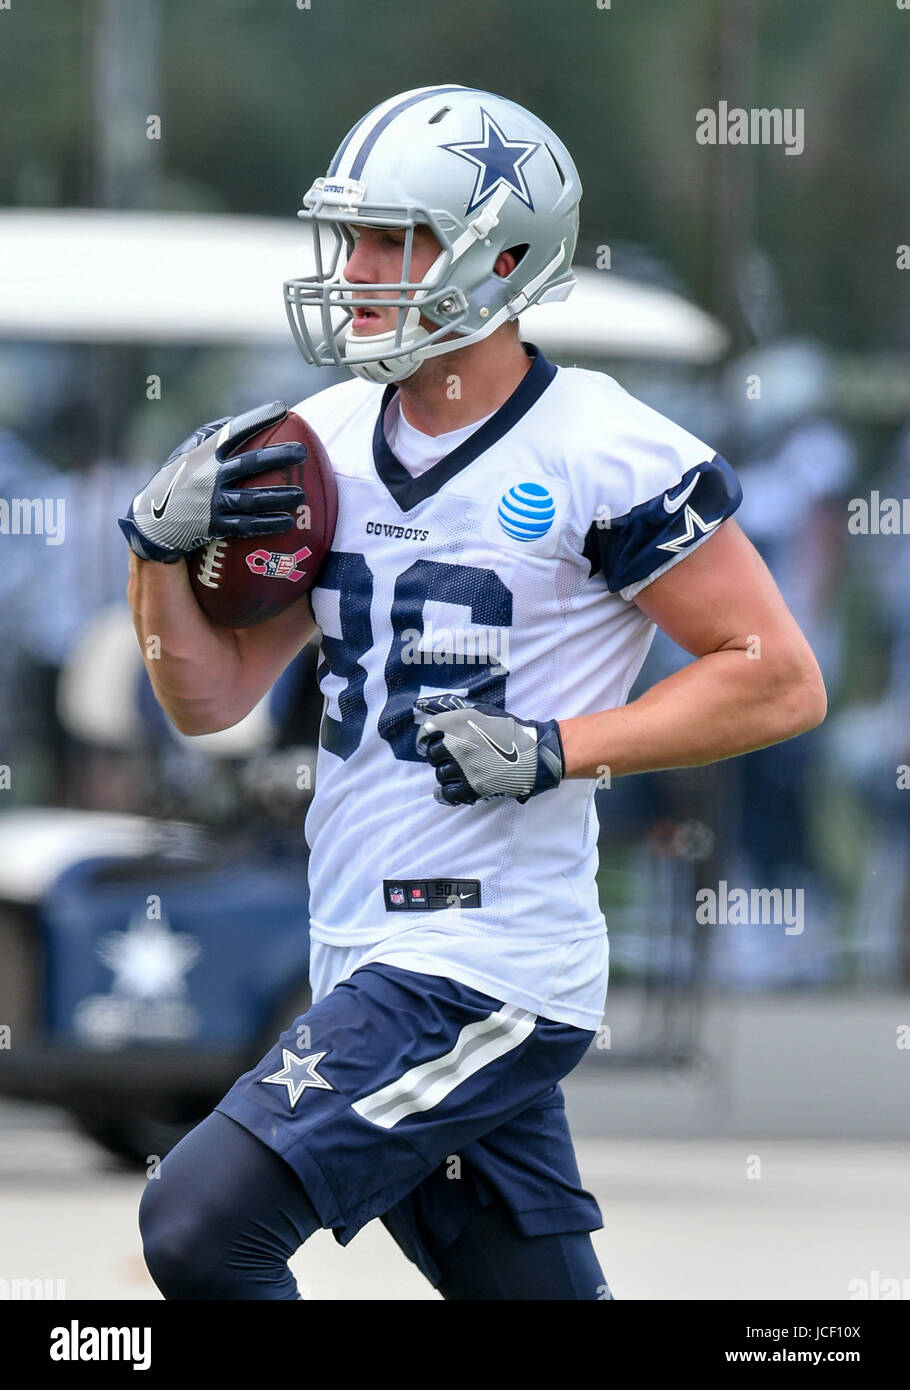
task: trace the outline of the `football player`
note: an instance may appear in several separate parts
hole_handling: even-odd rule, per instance
[[[583,1057],[603,1016],[608,944],[597,887],[597,779],[723,760],[811,729],[824,718],[825,692],[814,657],[761,561],[732,518],[742,495],[732,467],[709,446],[638,401],[601,372],[556,367],[518,333],[523,309],[570,293],[581,187],[571,155],[553,131],[522,107],[493,93],[447,84],[389,97],[355,124],[303,200],[316,271],[284,288],[292,330],[308,363],[349,367],[354,377],[295,405],[324,442],[338,478],[339,510],[334,545],[310,598],[255,629],[213,629],[194,602],[183,557],[210,537],[290,528],[299,491],[231,487],[296,446],[224,457],[286,408],[279,404],[198,430],[133,502],[122,524],[133,550],[129,595],[140,642],[157,633],[162,657],[147,664],[159,701],[184,734],[222,730],[247,714],[319,626],[324,707],[314,800],[308,814],[312,1005],[166,1159],[139,1209],[147,1265],[167,1299],[298,1298],[286,1260],[320,1226],[344,1244],[376,1216],[445,1299],[606,1299],[613,1297],[590,1242],[602,1214],[580,1180],[559,1082]],[[658,624],[695,659],[630,704],[626,700]]]

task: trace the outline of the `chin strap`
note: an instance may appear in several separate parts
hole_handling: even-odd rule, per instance
[[[412,375],[422,364],[422,359],[413,361],[413,354],[392,359],[388,364],[384,361],[364,363],[346,362],[346,364],[355,375],[370,382],[385,385],[402,381]]]
[[[421,364],[423,357],[414,355],[421,341],[429,335],[419,324],[420,309],[416,306],[407,311],[400,344],[396,343],[397,329],[381,334],[369,335],[361,339],[354,336],[348,331],[345,341],[345,363],[355,375],[370,381],[383,384],[402,380],[413,374]],[[372,357],[385,348],[396,352],[403,348],[411,349],[407,353],[384,360],[364,362],[358,361],[358,351],[363,350]]]

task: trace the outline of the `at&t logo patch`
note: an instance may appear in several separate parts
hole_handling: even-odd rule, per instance
[[[545,536],[552,526],[556,513],[555,501],[547,488],[536,482],[525,482],[514,486],[500,499],[497,515],[500,527],[510,538],[523,543],[531,543]]]

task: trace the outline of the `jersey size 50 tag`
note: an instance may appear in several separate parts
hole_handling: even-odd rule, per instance
[[[382,881],[386,910],[394,912],[404,911],[477,908],[481,906],[481,885],[479,880],[458,880],[452,879],[416,880],[399,879]]]

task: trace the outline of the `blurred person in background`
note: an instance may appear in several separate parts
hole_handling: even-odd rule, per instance
[[[727,373],[728,396],[734,407],[729,429],[744,492],[739,521],[772,572],[784,598],[813,648],[832,699],[841,687],[844,657],[841,594],[846,531],[846,500],[855,477],[856,447],[835,416],[831,396],[831,366],[827,353],[814,342],[784,340],[756,349],[730,366]],[[805,930],[782,943],[767,930],[716,932],[714,974],[719,981],[745,987],[822,984],[840,976],[837,915],[830,885],[818,860],[812,832],[818,817],[818,773],[825,755],[823,734],[809,734],[750,754],[729,768],[738,814],[735,867],[730,866],[730,882],[744,888],[803,888],[805,896]]]
[[[859,699],[835,717],[825,735],[833,780],[857,796],[865,822],[858,827],[863,845],[850,903],[854,925],[852,949],[856,977],[866,982],[889,985],[910,983],[910,610],[906,599],[910,588],[910,551],[904,531],[883,524],[884,513],[893,498],[903,515],[910,492],[910,427],[909,423],[896,436],[888,465],[880,474],[875,469],[854,484],[855,500],[869,510],[844,506],[842,520],[852,572],[858,580],[863,621],[863,656],[867,671]],[[876,521],[864,519],[878,504],[883,513]]]
[[[0,668],[0,744],[12,769],[11,802],[56,804],[80,797],[78,775],[68,761],[71,751],[57,715],[56,698],[59,675],[96,613],[121,600],[126,571],[121,546],[112,546],[106,519],[120,488],[146,469],[106,460],[86,461],[79,442],[91,439],[91,408],[81,399],[59,401],[53,413],[49,438],[69,441],[63,454],[76,453],[79,466],[65,469],[34,451],[14,429],[0,429],[0,510],[5,518],[5,533],[0,536],[0,641],[4,645]],[[110,699],[129,698],[121,693],[110,692]]]

